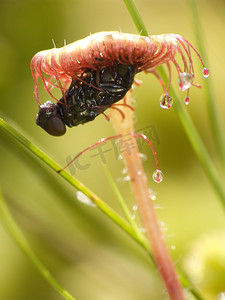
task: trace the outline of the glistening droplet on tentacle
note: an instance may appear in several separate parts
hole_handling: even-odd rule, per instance
[[[188,105],[190,102],[189,96],[186,96],[183,101],[185,105]]]
[[[208,69],[204,67],[203,72],[202,70],[202,74],[204,78],[208,78],[208,77],[210,73]]]
[[[162,95],[159,100],[160,104],[160,107],[164,109],[169,109],[171,108],[173,104],[173,100],[171,96],[167,93],[166,93]]]
[[[163,179],[163,173],[158,169],[156,169],[153,173],[152,177],[155,182],[157,183],[161,183]]]
[[[182,73],[180,73],[178,79],[178,84],[181,91],[185,91],[185,90],[189,89],[192,83],[194,78],[193,74],[188,73],[184,72]]]

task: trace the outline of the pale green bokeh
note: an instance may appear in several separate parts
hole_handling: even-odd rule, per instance
[[[34,161],[10,144],[4,137],[0,135],[0,184],[16,219],[34,247],[35,251],[62,284],[79,300],[88,299],[108,300],[115,299],[128,300],[150,299],[159,300],[164,299],[164,292],[155,270],[142,250],[96,209],[76,202],[74,191],[65,183],[58,181],[58,185],[53,188],[49,178],[37,165]],[[0,0],[0,89],[1,93],[0,108],[3,117],[14,121],[18,130],[22,130],[25,135],[63,166],[68,156],[72,156],[102,138],[113,134],[112,125],[101,116],[94,122],[68,130],[65,136],[58,138],[51,137],[35,125],[35,118],[37,107],[33,93],[33,83],[29,68],[30,60],[36,52],[53,47],[52,38],[58,47],[63,46],[65,40],[69,43],[99,31],[116,30],[132,33],[137,33],[125,6],[121,0],[26,1]],[[173,110],[165,111],[159,107],[159,98],[162,93],[161,87],[154,76],[141,74],[137,77],[143,80],[143,84],[134,91],[136,122],[135,126],[137,130],[154,125],[160,143],[154,143],[165,178],[163,184],[157,185],[150,179],[155,167],[152,155],[147,146],[142,149],[148,158],[144,163],[149,179],[149,186],[157,192],[156,204],[164,207],[158,211],[159,219],[165,223],[168,229],[166,233],[168,245],[177,247],[172,252],[175,261],[181,262],[192,242],[206,234],[224,229],[224,213],[211,186],[206,177]],[[0,250],[0,299],[8,300],[21,299],[26,300],[61,299],[39,276],[8,237],[0,226],[1,245]],[[225,58],[224,54],[225,40],[224,1],[197,1],[203,32],[203,39],[211,73],[210,78],[214,85],[214,94],[220,109],[220,117],[224,119],[224,76]],[[137,1],[136,3],[150,34],[158,34],[167,32],[178,33],[188,39],[192,44],[196,44],[192,17],[186,1],[152,0]],[[197,83],[203,84],[202,90],[191,87],[189,111],[198,129],[215,164],[219,167],[216,147],[214,145],[205,100],[205,94],[200,63],[193,54]],[[77,177],[120,212],[119,206],[108,184],[101,166],[101,158],[92,156],[98,152],[93,150],[80,159],[81,163],[92,165],[85,170],[76,170]],[[116,158],[110,143],[102,147],[109,150],[105,155],[108,168],[115,179],[122,178],[123,163]],[[119,181],[118,186],[132,208],[133,202],[132,195],[129,189],[129,184]],[[42,91],[40,99],[48,100],[48,95]],[[172,82],[176,89],[176,75]],[[74,200],[74,206],[65,204]],[[178,92],[182,100],[184,96],[182,92]]]

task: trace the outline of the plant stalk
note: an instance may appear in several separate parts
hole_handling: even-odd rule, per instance
[[[123,0],[130,14],[135,25],[138,30],[140,35],[148,36],[149,35],[146,27],[145,26],[144,22],[143,22],[141,17],[133,1],[131,0]]]
[[[207,84],[204,84],[204,88],[206,97],[209,119],[210,120],[214,138],[216,143],[217,148],[220,155],[221,160],[221,164],[224,172],[225,168],[225,142],[223,129],[223,125],[221,121],[221,116],[218,107],[218,102],[215,98],[214,88],[212,82],[211,78],[207,78]],[[187,0],[189,6],[192,19],[193,26],[199,51],[200,52],[205,64],[210,69],[204,45],[202,28],[199,16],[198,7],[196,0]]]
[[[130,181],[135,199],[138,206],[141,221],[146,231],[146,235],[150,245],[151,245],[153,256],[159,272],[164,282],[171,300],[180,300],[184,299],[182,287],[178,279],[175,268],[172,261],[159,225],[151,196],[150,197],[148,182],[144,170],[135,138],[130,133],[134,132],[132,112],[129,108],[121,106],[121,110],[126,117],[122,120],[120,115],[116,111],[112,113],[111,118],[117,133],[122,134],[121,143],[126,147],[123,153],[124,160],[128,171],[128,176],[130,177]],[[126,101],[130,106],[131,96],[131,91],[126,96]]]
[[[50,285],[66,300],[76,300],[72,295],[61,286],[51,274],[49,271],[42,263],[33,251],[23,234],[14,220],[6,204],[2,193],[0,189],[0,215],[1,221],[8,232],[16,243],[33,265],[35,268]]]

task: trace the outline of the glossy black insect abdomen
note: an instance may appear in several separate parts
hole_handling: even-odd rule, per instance
[[[131,87],[134,79],[135,71],[134,67],[119,64],[113,67],[109,67],[96,71],[90,70],[82,75],[82,81],[78,80],[73,80],[66,94],[66,106],[64,103],[64,98],[62,97],[57,105],[62,113],[65,124],[70,127],[86,123],[95,119],[100,114],[124,97]]]
[[[36,121],[37,125],[41,126],[45,130],[50,134],[58,136],[64,134],[65,131],[62,125],[64,124],[70,127],[76,126],[80,124],[84,124],[95,119],[100,114],[104,112],[105,110],[124,97],[131,87],[133,82],[136,71],[136,67],[120,64],[116,64],[115,66],[102,68],[101,70],[88,70],[81,75],[80,79],[74,79],[71,84],[64,97],[61,98],[57,104],[48,101],[43,105],[41,105]]]

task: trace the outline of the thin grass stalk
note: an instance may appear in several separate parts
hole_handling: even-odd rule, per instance
[[[221,116],[218,110],[218,106],[217,105],[218,101],[216,101],[215,96],[214,90],[212,82],[210,78],[208,78],[207,82],[204,86],[208,110],[209,118],[211,125],[216,145],[220,155],[221,163],[222,161],[223,170],[225,170],[225,142],[223,128],[221,120]],[[195,0],[188,0],[188,2],[190,9],[192,21],[194,25],[194,30],[199,50],[205,63],[208,67],[210,69],[209,63],[208,62],[203,40],[202,36],[203,36],[202,28],[199,16],[198,10],[198,6]]]
[[[64,299],[69,300],[76,300],[70,293],[63,288],[61,286],[55,279],[51,274],[48,269],[44,266],[35,254],[17,225],[12,216],[6,204],[2,193],[0,189],[0,213],[1,221],[7,231],[25,255],[28,258],[35,268],[41,275]]]
[[[149,36],[148,31],[137,9],[137,8],[132,0],[123,0],[126,6],[133,21],[137,29],[138,30],[140,35]]]
[[[126,218],[140,240],[142,240],[144,245],[146,245],[146,249],[150,249],[149,248],[148,240],[145,237],[140,231],[140,229],[137,223],[133,217],[127,205],[125,200],[122,196],[111,175],[109,171],[105,165],[102,166],[104,166],[104,170],[106,174],[108,180],[120,205],[123,211]],[[150,251],[149,250],[149,254],[154,264],[154,260],[152,256]]]
[[[180,101],[179,97],[177,96],[175,91],[173,87],[171,87],[170,92],[171,95],[175,101],[174,102],[173,107],[182,125],[194,151],[204,170],[219,199],[222,206],[225,210],[225,191],[224,186],[221,180],[221,177],[218,172],[208,153],[202,140],[199,135],[193,122],[188,112],[184,106]],[[166,74],[162,68],[160,74],[162,78],[166,78]]]

